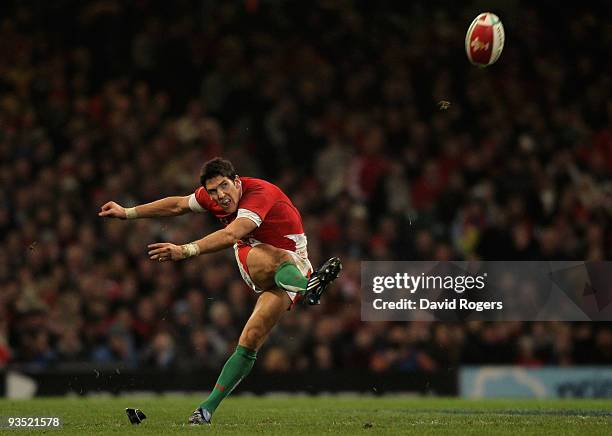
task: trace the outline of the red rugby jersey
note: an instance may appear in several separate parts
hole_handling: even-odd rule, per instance
[[[214,214],[226,226],[238,217],[246,217],[255,222],[258,226],[252,233],[243,238],[244,244],[255,245],[260,242],[269,244],[275,247],[293,251],[306,258],[306,239],[300,214],[289,198],[284,194],[280,188],[273,184],[264,180],[248,177],[240,177],[242,188],[242,194],[238,202],[237,212],[228,214],[212,199],[204,187],[198,188],[194,193],[196,201],[201,208]]]

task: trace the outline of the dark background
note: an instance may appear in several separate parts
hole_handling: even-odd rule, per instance
[[[360,260],[605,260],[611,258],[612,164],[612,16],[608,2],[582,2],[571,7],[548,1],[456,2],[327,1],[313,2],[267,1],[2,1],[0,9],[0,367],[45,370],[77,365],[198,371],[219,369],[233,348],[256,297],[240,279],[231,250],[178,263],[153,263],[146,256],[146,244],[156,241],[188,242],[218,228],[208,216],[194,215],[165,220],[105,221],[96,216],[101,204],[113,199],[126,207],[170,195],[188,195],[197,187],[199,168],[206,159],[220,154],[232,160],[240,174],[265,178],[282,187],[302,213],[313,265],[334,254],[342,258],[346,269],[320,307],[300,307],[286,315],[258,356],[258,372],[324,371],[339,369],[416,372],[452,371],[462,364],[575,365],[612,363],[612,330],[609,323],[372,323],[360,322]],[[497,64],[483,70],[469,64],[464,49],[465,32],[475,15],[488,9],[498,14],[506,28],[506,46]],[[439,108],[442,100],[452,103],[446,111]]]

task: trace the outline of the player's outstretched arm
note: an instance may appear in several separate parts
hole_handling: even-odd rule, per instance
[[[215,252],[231,246],[235,243],[255,230],[257,226],[255,222],[248,218],[241,217],[236,219],[225,228],[212,233],[203,238],[188,244],[181,245],[177,245],[170,243],[156,243],[148,245],[150,258],[161,262],[173,260],[175,261],[202,254]]]
[[[190,211],[189,202],[189,196],[171,196],[149,203],[130,208],[126,208],[113,201],[107,203],[102,206],[98,215],[102,217],[125,219],[142,218],[159,217],[178,216]]]

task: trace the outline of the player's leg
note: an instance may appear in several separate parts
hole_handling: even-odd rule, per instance
[[[255,283],[262,289],[273,289],[277,288],[284,289],[291,292],[302,293],[307,289],[308,278],[300,269],[296,264],[296,260],[288,251],[277,248],[267,244],[259,244],[251,249],[248,255],[247,262],[249,274]]]
[[[324,266],[324,274],[320,269],[311,276],[310,281],[304,274],[311,268],[309,263],[301,265],[302,271],[295,264],[300,261],[289,253],[266,244],[261,244],[254,247],[243,247],[237,250],[237,260],[243,277],[247,283],[255,289],[271,289],[260,296],[251,316],[245,325],[235,352],[227,361],[211,394],[190,417],[189,422],[195,424],[210,423],[212,415],[220,403],[252,369],[258,350],[282,315],[290,306],[292,297],[299,293],[305,293],[307,298],[316,298],[316,302],[325,288],[337,277],[341,267],[338,261],[335,269],[330,269],[328,260]],[[317,278],[316,286],[309,287],[313,276]]]
[[[254,309],[241,334],[239,341],[239,345],[245,348],[256,351],[261,347],[269,335],[274,326],[278,323],[283,314],[287,312],[287,308],[291,302],[287,293],[280,290],[273,290],[263,292],[258,299]]]
[[[322,293],[337,277],[342,267],[340,260],[334,257],[330,259],[308,277],[304,274],[310,269],[310,264],[305,268],[297,263],[308,262],[296,256],[292,256],[289,252],[266,244],[260,244],[250,250],[247,260],[249,274],[255,283],[260,284],[262,289],[270,289],[274,286],[287,291],[305,296],[308,304],[318,304]]]
[[[287,309],[291,302],[286,292],[275,290],[263,292],[258,299],[254,309],[241,334],[238,345],[235,351],[225,364],[211,394],[199,407],[190,418],[190,422],[197,424],[210,423],[211,417],[223,399],[227,397],[243,378],[247,376],[253,367],[258,350],[265,341],[272,329]]]

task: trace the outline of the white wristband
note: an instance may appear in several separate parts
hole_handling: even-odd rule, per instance
[[[196,256],[200,254],[200,249],[197,243],[196,242],[192,242],[192,243],[182,245],[181,247],[183,252],[184,253],[186,258]]]
[[[125,208],[126,218],[129,219],[134,219],[138,217],[135,206],[130,208]]]

